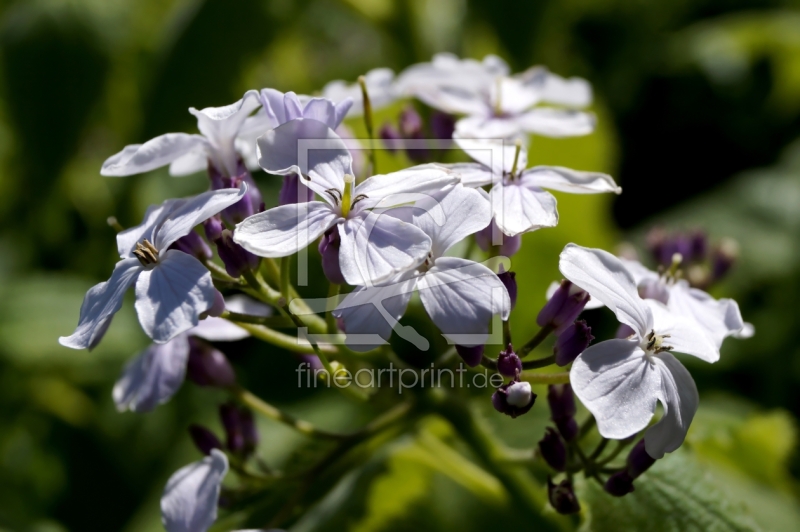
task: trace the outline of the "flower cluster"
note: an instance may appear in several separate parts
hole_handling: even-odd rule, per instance
[[[268,89],[247,91],[240,101],[224,107],[188,110],[197,117],[199,134],[168,133],[141,144],[128,146],[102,164],[103,176],[128,176],[168,165],[172,176],[208,170],[209,190],[189,199],[170,199],[148,209],[141,225],[117,233],[119,259],[108,281],[92,287],[84,298],[77,329],[60,344],[75,349],[91,349],[99,343],[132,285],[139,322],[154,343],[125,367],[112,395],[120,411],[148,412],[174,395],[186,378],[198,385],[225,389],[235,400],[220,407],[226,445],[205,427],[191,426],[190,434],[204,458],[177,471],[167,483],[160,506],[167,531],[206,531],[216,519],[217,508],[238,493],[221,487],[230,466],[244,482],[258,476],[246,467],[259,442],[251,412],[267,415],[309,436],[343,441],[344,449],[375,434],[409,409],[404,403],[357,434],[331,434],[277,410],[240,386],[233,366],[212,342],[239,340],[250,335],[297,354],[334,376],[357,351],[385,356],[392,333],[426,351],[431,342],[401,321],[415,292],[433,324],[467,366],[487,366],[505,378],[490,400],[497,411],[515,418],[528,412],[537,400],[530,384],[554,382],[547,394],[554,424],[539,444],[540,455],[563,480],[549,483],[551,505],[562,514],[580,511],[571,478],[578,470],[600,479],[603,450],[584,457],[574,396],[590,411],[601,437],[628,442],[644,431],[626,466],[612,472],[604,486],[612,495],[625,495],[648,466],[682,444],[699,402],[696,385],[673,351],[715,363],[724,337],[752,335],[732,300],[716,300],[681,277],[682,256],[677,250],[658,272],[603,251],[568,244],[560,256],[560,269],[565,279],[552,287],[536,321],[539,329],[525,344],[512,342],[509,317],[517,302],[517,282],[508,257],[520,250],[523,234],[559,224],[554,192],[580,194],[621,193],[621,188],[606,174],[552,166],[527,167],[528,134],[561,137],[590,134],[594,127],[589,83],[580,79],[564,79],[539,66],[512,76],[503,60],[490,55],[480,62],[443,54],[396,75],[386,69],[373,70],[354,84],[331,82],[318,98]],[[432,108],[429,131],[452,142],[470,162],[431,162],[438,152],[406,152],[426,164],[378,175],[373,149],[367,163],[342,121],[360,115],[371,133],[374,109],[411,97]],[[330,290],[328,299],[301,300],[290,282],[291,258],[316,242]],[[407,105],[401,115],[399,131],[386,124],[380,133],[390,149],[403,139],[421,140],[426,128],[420,115]],[[582,311],[599,306],[611,308],[622,326],[617,337],[596,343]],[[284,180],[280,195],[265,202],[250,172],[258,169]],[[550,334],[556,336],[552,357],[526,359]],[[571,368],[548,381],[532,370],[552,365]],[[307,333],[344,336],[342,343],[317,341]],[[503,350],[494,358],[484,352],[490,343],[502,343]],[[658,401],[664,406],[661,420],[649,427]],[[360,390],[344,389],[353,396],[364,396]],[[502,328],[502,342],[490,340]]]

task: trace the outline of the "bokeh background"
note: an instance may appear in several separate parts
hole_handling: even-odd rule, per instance
[[[532,139],[531,161],[611,173],[625,190],[619,198],[558,196],[562,222],[558,228],[525,235],[525,251],[516,259],[522,306],[513,319],[516,331],[533,322],[546,285],[557,276],[557,253],[567,241],[613,249],[623,240],[642,246],[646,232],[656,224],[675,230],[705,229],[713,242],[729,236],[738,242],[741,255],[728,279],[713,293],[736,298],[757,336],[747,341],[727,340],[721,361],[713,366],[687,361],[701,392],[701,407],[684,450],[663,462],[660,485],[638,496],[652,496],[651,506],[633,497],[613,501],[585,487],[580,495],[592,514],[589,529],[614,529],[615,520],[667,530],[686,509],[672,500],[676,491],[688,494],[687,508],[701,512],[712,490],[727,504],[723,513],[744,515],[725,529],[796,530],[799,522],[797,420],[800,415],[800,53],[800,2],[793,0],[680,0],[656,3],[627,0],[399,0],[10,0],[0,3],[0,506],[0,530],[23,532],[160,531],[158,499],[170,472],[199,457],[186,435],[186,426],[199,422],[219,431],[216,406],[225,396],[186,385],[171,403],[146,416],[116,413],[109,393],[125,361],[147,344],[129,304],[122,310],[101,347],[91,353],[63,349],[55,340],[73,330],[85,289],[107,277],[115,260],[114,232],[105,222],[113,214],[126,227],[137,223],[147,205],[205,189],[204,177],[170,178],[164,170],[127,178],[101,178],[101,161],[125,146],[170,131],[196,131],[187,108],[224,105],[237,100],[246,89],[268,87],[311,94],[332,79],[351,79],[382,65],[398,71],[441,50],[478,58],[490,52],[504,57],[516,72],[539,63],[564,76],[583,76],[594,85],[599,128],[592,136],[568,140]],[[500,504],[496,487],[453,456],[441,457],[418,434],[398,442],[335,484],[336,489],[292,530],[496,530],[514,514]],[[243,380],[255,391],[291,411],[332,426],[357,426],[373,414],[325,391],[298,390],[293,384],[295,360],[274,349],[247,340],[227,349]],[[534,446],[548,415],[543,406],[513,424],[487,416],[510,445]],[[290,456],[298,440],[283,428],[264,423],[261,455],[276,465]],[[268,202],[274,202],[278,183],[263,174],[257,177]],[[401,103],[379,112],[378,122],[396,118]],[[447,428],[432,421],[425,429],[446,439]],[[405,164],[382,153],[383,168]],[[712,488],[693,488],[698,473]],[[527,521],[527,528],[551,526]]]

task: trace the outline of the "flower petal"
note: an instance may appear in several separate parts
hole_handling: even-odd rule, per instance
[[[519,156],[516,155],[517,147],[515,142],[501,139],[479,139],[465,137],[456,132],[453,137],[454,142],[474,160],[486,167],[486,171],[494,177],[488,183],[499,180],[506,173],[510,173],[514,165],[514,158],[517,157],[517,169],[523,169],[527,167],[527,150],[523,143],[520,147]]]
[[[620,322],[630,326],[643,338],[653,328],[653,318],[645,302],[639,297],[636,285],[630,273],[618,258],[605,251],[598,249],[585,248],[571,243],[566,246],[560,256],[559,269],[566,278],[590,294],[591,297],[602,302],[614,312]]]
[[[152,205],[147,208],[143,221],[140,225],[129,228],[118,233],[116,237],[117,242],[118,252],[121,258],[135,258],[133,252],[137,244],[146,239],[152,243],[155,243],[155,235],[158,229],[166,218],[180,205],[186,200],[182,199],[169,199],[158,205]]]
[[[214,317],[209,317],[199,322],[197,326],[190,330],[189,334],[210,341],[236,341],[249,337],[251,333],[226,319]],[[225,299],[225,309],[232,312],[242,313],[250,315],[266,317],[272,315],[272,308],[247,296],[238,294]]]
[[[682,444],[699,404],[699,395],[694,381],[688,371],[674,356],[666,352],[658,354],[653,360],[661,375],[661,386],[659,397],[664,409],[663,417],[645,433],[645,449],[652,458],[659,459],[663,457],[666,452],[673,452]]]
[[[397,273],[414,268],[425,260],[431,246],[431,239],[417,227],[388,215],[383,215],[368,211],[363,211],[338,226],[341,240],[339,255],[341,271],[348,284],[359,286],[383,281]]]
[[[306,247],[336,223],[339,217],[328,204],[316,201],[279,206],[254,215],[237,224],[233,237],[234,241],[250,252],[263,257],[282,257],[291,255]]]
[[[610,339],[588,347],[575,361],[570,372],[570,381],[574,392],[587,409],[595,416],[600,434],[606,438],[621,439],[631,436],[647,426],[654,413],[661,386],[660,372],[656,365],[649,363],[637,341],[622,339]]]
[[[511,139],[518,138],[522,135],[524,131],[518,116],[500,117],[478,115],[476,114],[461,119],[456,122],[455,129],[455,134],[461,138],[468,138]]]
[[[526,186],[544,188],[576,194],[590,194],[610,192],[620,195],[622,188],[618,187],[612,177],[603,173],[578,171],[563,167],[553,166],[537,166],[524,171],[520,177],[521,182]]]
[[[162,345],[153,344],[126,365],[122,374],[115,384],[111,394],[119,412],[128,410],[139,413],[151,411],[157,406],[166,402],[176,393],[184,381],[190,347],[187,335],[179,335]]]
[[[127,176],[147,172],[165,166],[195,150],[207,150],[208,142],[203,136],[180,133],[169,133],[154,138],[142,144],[131,145],[127,146],[120,152],[106,159],[101,168],[101,176]]]
[[[356,204],[357,211],[369,208],[388,208],[420,199],[441,191],[458,183],[460,178],[457,174],[444,166],[433,164],[423,164],[388,174],[372,176],[354,188],[354,197],[366,196]]]
[[[486,341],[492,316],[499,313],[502,319],[507,319],[510,311],[510,299],[507,291],[501,280],[486,266],[469,260],[455,257],[443,257],[436,259],[433,267],[418,280],[418,288],[422,303],[432,320],[448,340],[457,344],[468,346],[480,345]]]
[[[586,107],[592,104],[592,87],[585,79],[574,77],[566,79],[549,71],[543,67],[533,67],[517,76],[527,86],[536,88],[540,95],[541,101],[564,106],[576,108]]]
[[[525,132],[551,137],[558,137],[581,136],[591,133],[595,129],[596,119],[595,114],[578,111],[539,107],[515,117],[516,122]]]
[[[124,294],[131,285],[135,282],[142,271],[141,263],[136,258],[122,260],[117,263],[109,280],[93,286],[87,293],[82,304],[78,324],[72,335],[68,337],[59,337],[59,344],[75,349],[92,349],[101,339],[114,315],[121,307]]]
[[[372,110],[380,109],[393,102],[396,98],[394,87],[394,72],[388,68],[375,68],[364,75]],[[349,110],[350,116],[359,116],[363,114],[363,102],[360,85],[356,83],[348,83],[342,80],[334,80],[325,85],[321,92],[323,96],[337,103],[337,112],[339,107],[338,103],[350,98],[353,104],[341,114],[342,120]]]
[[[207,151],[204,147],[203,149],[195,149],[187,153],[171,162],[169,168],[170,175],[176,177],[190,175],[207,169],[208,165],[208,155]]]
[[[468,187],[475,188],[490,184],[495,180],[490,169],[482,164],[478,163],[452,163],[450,164],[439,165],[450,170],[458,176],[459,176],[463,185]]]
[[[662,303],[648,298],[645,302],[653,317],[653,328],[658,335],[670,335],[663,342],[673,347],[673,351],[692,355],[711,363],[716,362],[720,355],[718,345],[710,332],[699,323],[690,315],[674,312]]]
[[[197,325],[201,314],[209,310],[214,303],[215,289],[209,272],[196,258],[177,250],[169,250],[162,254],[158,263],[150,269],[142,271],[136,282],[136,300],[135,305],[142,328],[156,343],[164,343]]]
[[[228,460],[224,453],[217,449],[213,449],[210,455],[201,460],[183,467],[171,476],[166,485],[161,498],[162,523],[168,532],[206,532],[216,520],[218,502],[222,481],[228,470]]]
[[[511,236],[545,227],[555,227],[558,222],[558,214],[556,206],[556,199],[549,193],[545,191],[522,186],[516,182],[505,185],[499,184],[494,186],[490,193],[495,220],[504,234]]]
[[[686,281],[682,280],[674,284],[669,293],[668,308],[675,314],[692,318],[696,323],[706,330],[717,347],[721,346],[724,339],[728,337],[737,335],[745,326],[737,303],[730,299],[723,299],[717,300],[704,291],[690,287]]]

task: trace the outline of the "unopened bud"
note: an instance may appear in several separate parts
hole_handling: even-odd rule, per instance
[[[609,477],[604,485],[604,490],[610,494],[617,497],[621,497],[633,491],[634,491],[633,480],[627,472],[623,470],[613,474]]]
[[[502,232],[496,224],[493,218],[490,224],[483,229],[475,233],[475,239],[478,246],[484,251],[489,251],[495,244],[495,236],[497,236],[500,242],[498,251],[498,255],[507,257],[511,257],[518,252],[521,246],[521,234],[511,237],[504,234]]]
[[[243,451],[245,447],[245,441],[242,429],[241,414],[236,405],[232,403],[220,404],[219,412],[221,421],[226,433],[226,446],[228,450],[234,453],[239,453]]]
[[[225,228],[218,216],[213,216],[205,221],[203,224],[204,231],[208,240],[212,242],[215,242],[221,238],[222,232]]]
[[[255,420],[252,411],[245,408],[240,408],[240,414],[241,432],[242,432],[244,443],[244,451],[246,454],[250,454],[255,451],[259,441],[259,436]]]
[[[226,271],[231,277],[238,278],[247,270],[257,269],[259,258],[255,255],[247,251],[233,240],[233,236],[230,230],[224,229],[221,233],[220,238],[215,241],[217,248],[217,252],[225,267]]]
[[[557,431],[551,427],[547,427],[544,437],[538,444],[541,455],[550,467],[557,471],[565,471],[567,460],[567,451],[564,441]]]
[[[293,173],[284,176],[282,186],[279,195],[279,205],[283,205],[305,203],[313,200],[314,196],[314,192],[303,184],[297,173]]]
[[[511,271],[503,271],[497,275],[507,290],[510,300],[510,310],[514,310],[516,304],[518,291],[516,279],[516,273]]]
[[[722,240],[712,253],[711,263],[713,280],[717,281],[721,279],[727,274],[738,258],[739,254],[739,247],[736,241],[728,238]]]
[[[435,110],[431,112],[430,121],[430,126],[431,132],[434,138],[442,140],[451,140],[455,129],[455,125],[456,121],[454,116]]]
[[[548,402],[551,412],[551,418],[555,423],[561,434],[566,441],[572,441],[577,435],[579,429],[576,421],[574,417],[576,412],[576,406],[573,392],[570,383],[551,385],[548,388]]]
[[[515,418],[528,412],[532,407],[535,402],[536,394],[532,392],[529,382],[512,381],[503,385],[496,390],[492,396],[492,403],[495,409],[499,412]]]
[[[197,385],[203,386],[227,388],[233,386],[236,382],[235,372],[223,353],[198,338],[189,337],[190,349],[187,367],[187,377]]]
[[[340,236],[338,226],[334,226],[325,233],[320,241],[318,248],[322,259],[322,267],[325,275],[329,282],[336,284],[345,284],[346,282],[341,271],[339,258]]]
[[[394,153],[403,148],[403,139],[401,133],[390,123],[386,121],[379,131],[379,136],[382,140],[384,145],[390,153]]]
[[[222,444],[215,434],[208,429],[199,425],[193,424],[189,426],[190,437],[199,451],[205,455],[210,455],[212,449],[224,449]]]
[[[562,367],[574,361],[589,345],[594,338],[591,333],[591,329],[584,320],[579,320],[564,328],[559,334],[554,349],[556,365]]]
[[[170,249],[176,249],[194,257],[202,262],[212,257],[212,252],[210,248],[200,235],[193,231],[180,238],[170,246]]]
[[[574,284],[567,280],[562,280],[561,284],[539,313],[537,317],[537,324],[541,327],[550,326],[556,329],[557,334],[565,328],[570,326],[583,310],[590,298],[589,294]]]
[[[653,465],[657,461],[646,452],[645,445],[645,440],[642,439],[632,448],[627,458],[626,465],[627,472],[632,479],[636,479]]]
[[[572,514],[580,512],[580,505],[571,482],[567,479],[562,480],[558,485],[554,484],[548,476],[548,495],[551,506],[560,514]]]
[[[422,132],[423,124],[422,118],[413,106],[414,105],[407,105],[402,111],[399,118],[399,125],[400,133],[406,138],[413,138],[418,136]]]
[[[507,348],[499,353],[497,361],[497,368],[500,374],[506,377],[515,378],[522,370],[522,362],[518,355],[514,351],[512,345],[508,344]]]
[[[481,363],[483,356],[485,346],[483,344],[475,346],[465,346],[456,344],[455,347],[457,353],[468,366],[475,367]]]
[[[701,230],[694,230],[689,237],[691,242],[690,249],[690,253],[688,257],[688,261],[703,261],[706,257],[708,253],[708,238],[706,233]]]

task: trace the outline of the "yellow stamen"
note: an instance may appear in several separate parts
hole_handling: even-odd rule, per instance
[[[521,142],[518,138],[515,143],[515,148],[516,146],[513,164],[511,171],[512,179],[516,175],[519,157],[521,150]]]
[[[344,188],[342,200],[342,214],[345,218],[350,211],[352,205],[351,205],[355,179],[353,175],[347,174],[344,177]]]

